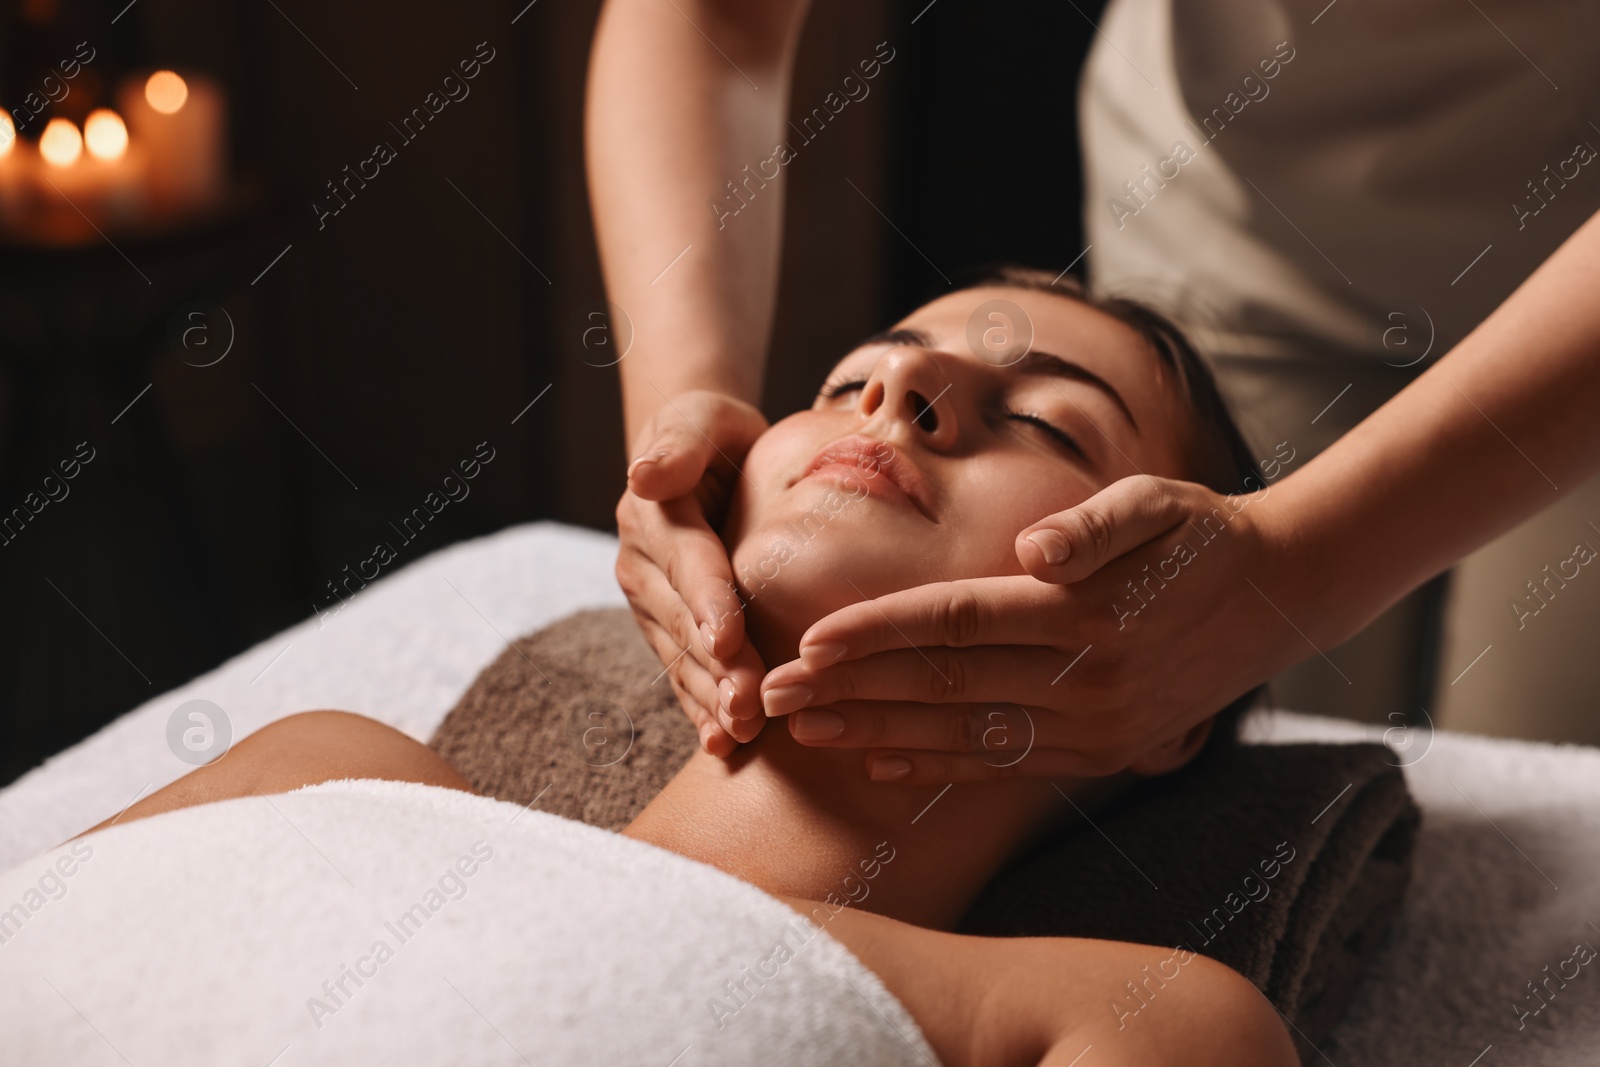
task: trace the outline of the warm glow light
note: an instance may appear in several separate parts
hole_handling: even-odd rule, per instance
[[[146,100],[153,109],[163,114],[174,114],[183,107],[188,97],[188,88],[184,80],[173,71],[165,70],[153,73],[146,82],[145,92]]]
[[[63,167],[73,164],[81,154],[83,146],[82,138],[76,125],[69,120],[62,118],[52,118],[39,139],[39,152],[47,162],[53,165]]]
[[[4,157],[11,152],[15,144],[16,138],[14,123],[8,114],[0,109],[0,157]]]
[[[84,141],[90,153],[99,159],[113,161],[122,157],[128,146],[128,134],[123,119],[110,109],[97,109],[88,116],[84,128]]]

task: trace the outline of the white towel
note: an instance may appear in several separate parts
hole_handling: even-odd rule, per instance
[[[1325,1050],[1333,1063],[1380,1067],[1425,1064],[1514,1063],[1539,1067],[1593,1067],[1600,1038],[1600,960],[1582,967],[1561,989],[1543,969],[1558,973],[1580,939],[1599,949],[1600,871],[1600,749],[1497,740],[1439,732],[1419,760],[1415,735],[1406,756],[1408,781],[1424,811],[1413,882],[1388,949]],[[191,769],[167,750],[167,717],[184,701],[203,697],[225,708],[237,738],[294,711],[331,707],[368,713],[424,741],[507,638],[525,634],[581,608],[624,604],[611,573],[617,541],[590,531],[541,522],[450,547],[376,582],[322,626],[314,619],[263,643],[188,685],[152,700],[0,793],[0,868],[11,866],[78,832]],[[1382,731],[1286,713],[1252,719],[1251,737],[1263,741],[1380,739]],[[1550,981],[1548,1001],[1531,1000],[1526,983]],[[9,1050],[0,1031],[0,1064]],[[1538,1015],[1520,1015],[1544,1002]]]
[[[513,639],[583,608],[626,605],[613,577],[616,538],[573,527],[538,522],[442,549],[371,584],[330,616],[309,618],[177,689],[156,696],[0,791],[0,870],[96,824],[193,769],[169,750],[168,720],[187,700],[204,699],[222,708],[236,740],[277,719],[299,711],[328,709],[361,712],[425,742],[476,675]]]
[[[0,874],[0,905],[23,904],[27,914],[0,929],[0,1059],[9,1064],[310,1065],[380,1064],[743,1065],[772,1062],[801,1067],[859,1063],[929,1067],[938,1061],[914,1021],[871,971],[819,926],[756,888],[708,866],[638,841],[516,805],[432,786],[367,780],[330,783],[282,795],[237,799],[113,827]]]
[[[1386,740],[1403,749],[1407,783],[1423,811],[1412,879],[1388,944],[1327,1043],[1307,1064],[1378,1067],[1441,1064],[1456,1067],[1594,1067],[1600,1057],[1600,958],[1581,963],[1589,951],[1600,950],[1600,749],[1395,729]],[[1273,712],[1247,722],[1246,738],[1273,742],[1385,740],[1383,728]]]

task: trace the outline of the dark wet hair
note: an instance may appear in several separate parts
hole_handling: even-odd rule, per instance
[[[1049,294],[1088,306],[1124,324],[1141,337],[1173,375],[1178,389],[1194,417],[1185,451],[1191,458],[1190,478],[1222,494],[1250,492],[1266,486],[1266,480],[1217,385],[1213,373],[1180,327],[1154,308],[1127,298],[1094,296],[1074,277],[1010,263],[983,265],[956,276],[955,291],[987,287],[1013,288]],[[1266,686],[1259,686],[1233,701],[1216,715],[1205,753],[1237,743],[1239,719],[1263,696]]]

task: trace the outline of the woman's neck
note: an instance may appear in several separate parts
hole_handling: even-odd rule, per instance
[[[808,748],[792,740],[784,720],[772,720],[757,739],[726,761],[698,752],[623,833],[723,869],[772,894],[830,903],[849,903],[880,914],[932,928],[952,929],[984,886],[1002,866],[1055,821],[1065,801],[1053,782],[1022,780],[949,786],[906,786],[869,781],[861,751]],[[1060,782],[1070,794],[1077,783]]]

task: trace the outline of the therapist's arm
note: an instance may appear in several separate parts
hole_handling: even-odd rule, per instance
[[[1292,538],[1288,569],[1276,579],[1295,603],[1304,605],[1310,636],[1325,648],[1351,636],[1411,589],[1555,502],[1596,471],[1600,456],[1600,214],[1582,226],[1483,323],[1425,374],[1284,483],[1275,505]],[[1330,573],[1316,575],[1319,560],[1333,564]]]
[[[808,4],[801,0],[609,0],[602,12],[591,56],[586,108],[586,166],[607,295],[632,321],[633,345],[619,365],[630,459],[629,488],[616,509],[621,545],[616,576],[707,749],[724,754],[760,729],[757,687],[764,667],[744,640],[743,620],[726,553],[715,531],[743,455],[767,425],[758,408],[778,278],[785,177],[761,178],[736,216],[728,213],[729,182],[742,182],[784,139],[793,62]]]
[[[807,4],[799,0],[608,0],[600,17],[589,70],[586,112],[586,165],[601,261],[608,297],[628,314],[635,330],[632,349],[620,365],[629,445],[668,399],[697,389],[717,392],[753,405],[759,402],[777,286],[785,179],[781,169],[735,216],[714,210],[713,204],[731,203],[728,184],[770,156],[785,127],[794,54]]]
[[[813,625],[800,642],[801,658],[773,669],[762,688],[804,686],[810,715],[843,713],[844,727],[826,746],[868,748],[867,767],[884,780],[927,782],[1116,771],[1183,733],[1280,669],[1339,645],[1414,587],[1554,502],[1600,465],[1600,221],[1600,214],[1580,228],[1483,323],[1428,371],[1301,470],[1256,493],[1227,498],[1195,484],[1136,475],[1019,533],[1016,553],[1032,577],[980,579],[907,590],[843,609]],[[975,750],[987,736],[973,702],[1007,702],[1031,709],[1014,732],[1029,744],[1020,760]],[[1199,544],[1193,558],[1148,604],[1129,611],[1129,584],[1161,570],[1185,542]],[[957,683],[933,704],[898,703],[928,699],[928,678],[908,676],[903,650],[910,644]],[[1046,671],[1019,671],[994,645],[1043,647]],[[1213,541],[1194,533],[1218,510],[1232,517]],[[1052,546],[1053,563],[1033,537],[1042,534]],[[1346,685],[1330,660],[1328,685]]]

